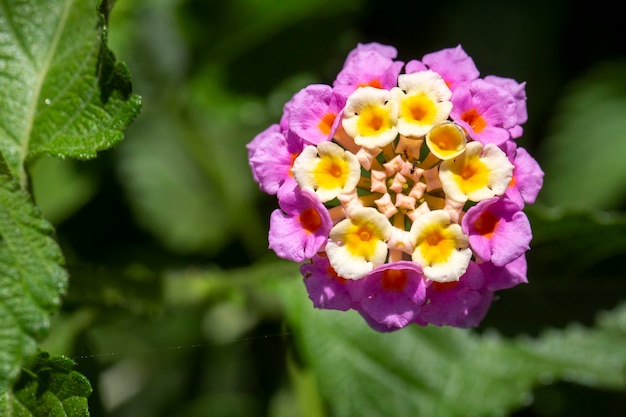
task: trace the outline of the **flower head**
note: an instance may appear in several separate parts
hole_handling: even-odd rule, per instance
[[[534,159],[513,141],[523,133],[522,125],[527,120],[525,84],[508,78],[492,76],[481,78],[473,60],[460,46],[427,54],[420,60],[409,61],[404,70],[394,47],[377,43],[360,44],[350,53],[332,85],[313,84],[298,91],[286,105],[280,123],[257,135],[247,148],[253,176],[264,192],[277,195],[279,207],[270,218],[270,246],[280,257],[306,263],[300,267],[308,293],[315,309],[356,310],[372,329],[383,332],[395,331],[410,324],[465,327],[477,326],[488,311],[495,292],[526,282],[526,255],[532,236],[523,205],[533,203],[543,183],[543,173]]]

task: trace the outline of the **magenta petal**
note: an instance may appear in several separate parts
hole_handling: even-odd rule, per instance
[[[263,131],[256,135],[251,142],[249,142],[246,146],[248,152],[249,158],[255,153],[257,149],[263,142],[267,140],[270,135],[282,132],[278,124],[272,124]]]
[[[517,124],[522,124],[526,122],[528,117],[527,112],[525,82],[519,83],[513,79],[490,75],[485,77],[485,81],[489,82],[506,90],[511,93],[515,100],[516,108]]]
[[[443,286],[433,282],[426,290],[426,294],[428,301],[423,307],[420,315],[416,322],[422,325],[429,323],[439,326],[449,325],[452,326],[462,326],[465,319],[469,316],[473,309],[479,305],[483,298],[484,276],[482,272],[475,262],[470,262],[466,272],[457,283],[447,283]]]
[[[295,217],[286,214],[279,209],[277,209],[272,212],[270,217],[269,248],[273,250],[279,258],[300,262],[306,259],[304,252],[303,242],[294,242],[289,238],[295,234],[301,235],[301,228],[299,223]]]
[[[364,278],[359,294],[360,298],[355,301],[360,301],[361,311],[373,320],[390,328],[401,328],[411,323],[419,313],[425,300],[425,289],[424,280],[421,268],[418,264],[408,261],[401,261],[378,266]],[[397,281],[388,281],[389,274],[394,274],[403,278]]]
[[[375,320],[367,313],[362,310],[356,309],[363,318],[368,325],[374,330],[382,333],[386,333],[396,331],[401,329],[401,327],[388,326],[388,325],[379,322]]]
[[[479,72],[472,59],[463,49],[461,45],[456,46],[458,47],[444,49],[439,51],[427,54],[423,57],[422,62],[430,69],[440,74],[453,92],[459,84],[477,79],[479,76]]]
[[[529,245],[532,238],[530,223],[525,213],[518,211],[512,214],[507,214],[503,223],[499,226],[497,231],[492,240],[492,252],[491,261],[497,266],[503,266],[519,257],[529,250]],[[513,203],[506,200],[502,200],[504,204],[510,203],[516,207]]]
[[[261,190],[269,194],[273,195],[277,193],[280,187],[290,175],[290,170],[292,165],[293,157],[288,148],[286,138],[279,130],[278,125],[272,125],[258,135],[248,144],[249,162],[254,178],[257,182]]]
[[[343,68],[337,76],[333,84],[333,87],[345,86],[343,88],[336,90],[344,95],[355,91],[358,87],[368,85],[380,88],[390,89],[397,85],[397,78],[405,63],[396,61],[380,54],[377,50],[370,49],[357,52],[346,61]]]
[[[291,132],[299,137],[305,142],[309,144],[316,145],[324,141],[328,141],[333,136],[334,132],[331,128],[335,125],[335,121],[340,115],[341,110],[345,104],[345,98],[333,91],[331,86],[320,84],[314,84],[306,87],[298,92],[293,98],[292,103],[289,120],[289,127]],[[334,117],[330,124],[324,120],[329,115],[333,115]],[[320,126],[328,123],[329,131],[324,131]]]
[[[485,276],[487,283],[487,289],[490,291],[496,291],[511,288],[519,284],[527,283],[527,263],[525,254],[503,266],[499,267],[490,262],[486,262],[479,265]]]
[[[384,297],[373,297],[361,301],[362,309],[374,320],[391,328],[401,328],[411,323],[421,310],[421,305],[416,304],[400,294],[395,294]]]
[[[324,309],[329,309],[345,311],[349,310],[353,303],[348,290],[349,285],[354,285],[354,282],[339,278],[334,273],[328,262],[327,258],[324,257],[314,256],[311,263],[301,265],[300,271],[304,278],[304,283],[307,289],[309,296],[315,308]]]
[[[514,162],[515,169],[514,174],[516,180],[516,184],[525,203],[530,204],[534,203],[539,192],[543,185],[544,173],[537,162],[525,149],[521,147],[517,149]]]
[[[358,43],[356,48],[349,52],[349,53],[345,61],[349,61],[357,58],[359,54],[370,51],[373,51],[382,56],[389,59],[395,59],[397,56],[397,50],[395,47],[375,42],[370,43]]]
[[[275,210],[270,217],[269,246],[279,257],[298,262],[311,258],[324,246],[328,238],[328,234],[333,225],[328,211],[313,192],[294,188],[292,193],[284,193],[279,200],[280,209]],[[316,230],[309,230],[301,222],[301,215],[308,215],[312,212],[316,215],[320,224]]]
[[[535,159],[523,148],[519,147],[513,142],[507,142],[503,147],[510,161],[514,165],[513,180],[505,192],[505,196],[515,202],[521,210],[527,204],[531,204],[535,202],[537,196],[543,185],[544,173]]]
[[[520,256],[528,250],[532,235],[529,221],[525,214],[521,211],[516,203],[505,198],[495,197],[482,201],[468,210],[462,220],[462,229],[469,237],[470,246],[474,252],[481,260],[493,262],[497,266],[502,266]],[[493,219],[497,219],[494,229],[483,230],[485,219],[489,222]],[[491,233],[482,234],[488,231]]]
[[[481,299],[479,303],[473,308],[468,312],[466,317],[457,323],[457,327],[464,328],[468,328],[477,327],[486,315],[491,305],[493,298],[493,292],[489,291],[481,292]]]
[[[470,83],[461,85],[454,90],[451,100],[454,106],[450,114],[451,118],[465,129],[470,137],[484,144],[491,143],[501,145],[510,138],[509,130],[516,125],[517,119],[515,112],[515,101],[511,93],[502,88],[481,79],[476,79]],[[467,113],[480,115],[486,127],[474,129],[474,125],[468,123],[465,118]]]
[[[409,74],[417,72],[426,71],[428,70],[428,68],[425,64],[420,61],[416,60],[410,60],[405,66],[405,74]]]

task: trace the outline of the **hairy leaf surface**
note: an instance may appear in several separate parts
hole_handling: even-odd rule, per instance
[[[18,374],[24,360],[35,353],[36,344],[44,338],[50,325],[50,314],[56,311],[60,304],[60,297],[67,285],[67,275],[63,267],[63,257],[59,247],[52,236],[53,229],[32,203],[28,194],[20,188],[16,181],[7,172],[0,174],[0,393],[5,392]]]
[[[24,371],[16,384],[14,391],[0,396],[0,416],[48,417],[80,417],[89,416],[87,404],[87,398],[92,392],[91,385],[84,376],[73,370],[74,363],[71,359],[64,357],[51,357],[46,353],[41,353],[37,358],[32,368]]]
[[[0,5],[0,100],[2,107],[0,114],[0,148],[12,172],[23,186],[27,183],[25,163],[44,153],[54,156],[86,159],[95,157],[98,151],[110,148],[122,139],[122,131],[138,113],[141,103],[139,97],[131,93],[130,77],[125,66],[117,61],[106,45],[107,30],[106,13],[108,6],[106,2],[97,5],[95,1],[61,0],[40,1],[32,0],[18,2],[3,0]]]

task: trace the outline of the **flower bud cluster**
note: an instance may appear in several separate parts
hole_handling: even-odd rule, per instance
[[[489,308],[494,292],[526,282],[526,255],[532,236],[530,224],[523,210],[526,204],[533,203],[543,184],[543,171],[530,154],[516,143],[527,119],[525,85],[512,79],[493,76],[481,77],[474,63],[460,45],[425,55],[421,60],[398,61],[395,47],[369,42],[352,50],[332,85],[312,84],[297,92],[285,106],[281,120],[257,135],[247,146],[252,174],[263,192],[277,196],[279,208],[270,215],[269,247],[281,258],[299,262],[309,296],[316,308],[358,311],[372,328],[379,331],[394,331],[410,324],[467,327],[477,326]]]

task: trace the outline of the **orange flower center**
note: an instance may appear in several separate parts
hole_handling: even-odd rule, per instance
[[[378,79],[374,79],[366,83],[362,83],[357,86],[360,87],[364,87],[368,86],[381,89],[383,88],[382,84]]]
[[[462,114],[461,119],[468,123],[476,133],[479,133],[487,127],[487,123],[483,117],[478,112],[476,109],[470,109]]]
[[[332,113],[326,113],[320,121],[318,125],[318,127],[323,134],[325,135],[329,135],[336,117],[336,114]]]
[[[317,211],[313,208],[308,208],[300,214],[298,219],[304,229],[309,233],[315,233],[320,227],[322,223],[321,217]]]
[[[371,233],[369,229],[362,227],[358,232],[358,234],[359,238],[363,241],[369,241],[372,237]]]
[[[388,269],[382,273],[382,285],[383,289],[391,291],[402,291],[405,287],[408,279],[406,271],[402,270]]]
[[[498,223],[500,219],[491,212],[485,211],[478,217],[474,223],[474,229],[481,235],[490,238],[493,234]]]

